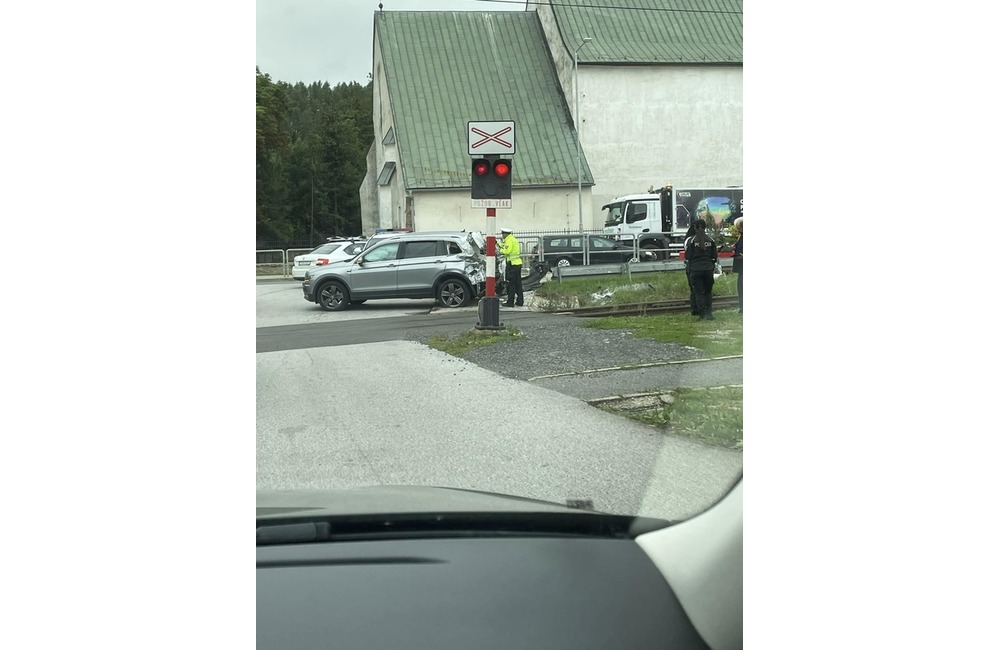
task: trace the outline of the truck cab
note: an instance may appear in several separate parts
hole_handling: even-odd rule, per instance
[[[671,225],[670,219],[664,219],[665,213],[661,206],[661,198],[659,194],[635,194],[618,197],[601,208],[608,210],[603,230],[604,235],[624,241],[638,241],[638,245],[644,252],[639,258],[643,260],[662,260],[667,258],[669,237],[664,233],[669,233]]]
[[[654,193],[636,194],[621,196],[601,207],[608,211],[603,230],[603,234],[622,240],[634,240],[645,253],[644,258],[665,259],[682,248],[686,231],[695,219],[702,218],[719,226],[729,224],[742,215],[742,186],[733,186],[722,188],[674,188],[668,184]]]
[[[609,210],[604,224],[603,233],[609,236],[619,236],[625,234],[638,234],[652,232],[661,232],[663,223],[661,219],[659,194],[637,194],[618,197],[613,201],[603,206],[601,210]]]

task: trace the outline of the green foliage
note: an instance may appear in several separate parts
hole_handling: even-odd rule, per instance
[[[706,232],[716,243],[719,252],[731,252],[739,234],[735,227],[731,224],[726,224],[718,223],[713,220],[707,220]]]
[[[688,346],[699,350],[707,357],[742,355],[743,329],[742,315],[735,309],[714,310],[715,321],[702,321],[686,313],[679,314],[675,313],[641,316],[620,316],[588,319],[583,326],[598,329],[625,329],[635,336]]]
[[[288,109],[288,99],[283,89],[272,82],[269,75],[262,73],[257,67],[256,76],[256,210],[258,238],[265,237],[274,239],[287,237],[292,232],[285,219],[285,206],[287,194],[287,183],[284,170],[288,152],[288,137],[284,130],[284,117]]]
[[[536,295],[564,308],[571,305],[582,307],[610,304],[617,305],[659,302],[689,299],[690,291],[684,270],[659,273],[634,274],[630,285],[626,276],[611,276],[595,278],[571,278],[560,282],[551,280],[540,285],[535,291]],[[736,295],[736,276],[726,274],[716,280],[713,289],[713,296],[727,296]]]
[[[306,242],[313,243],[334,235],[357,235],[361,233],[360,187],[366,172],[366,156],[373,137],[372,118],[372,84],[362,86],[356,82],[331,86],[327,82],[301,83],[274,82],[257,68],[257,239]]]
[[[471,349],[491,346],[500,342],[518,338],[523,336],[522,331],[514,326],[508,326],[503,330],[471,330],[454,336],[440,335],[431,337],[428,341],[429,346],[455,356],[461,356]]]
[[[668,433],[694,438],[713,445],[742,450],[742,387],[723,387],[708,389],[677,389],[670,391],[675,399],[673,404],[662,407],[638,410],[628,410],[609,405],[600,408],[664,429]],[[687,346],[699,350],[701,358],[742,355],[743,329],[742,315],[735,309],[715,309],[713,322],[694,319],[689,313],[610,317],[589,319],[583,325],[589,328],[626,330],[634,336]],[[593,295],[615,290],[606,300],[622,304],[688,299],[689,291],[685,274],[680,271],[633,276],[644,280],[623,291],[626,282],[624,278],[574,278],[561,283],[553,281],[542,284],[536,291],[536,295],[567,304],[578,302],[582,307],[595,302]],[[736,276],[724,275],[715,282],[713,294],[718,295],[734,295]]]
[[[716,446],[743,450],[743,390],[740,385],[706,389],[682,388],[671,391],[675,400],[673,404],[662,408],[632,412],[618,411],[608,407],[603,408],[648,424],[665,429],[669,433],[694,438]]]

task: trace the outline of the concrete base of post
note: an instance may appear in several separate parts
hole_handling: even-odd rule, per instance
[[[478,308],[479,320],[475,329],[484,330],[503,330],[504,328],[500,321],[500,298],[496,296],[491,297],[487,296],[480,299]]]

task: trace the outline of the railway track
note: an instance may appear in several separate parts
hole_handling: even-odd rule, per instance
[[[669,301],[615,305],[607,305],[569,309],[559,309],[555,313],[571,314],[586,317],[625,316],[658,314],[663,313],[681,313],[690,311],[690,304],[688,300]],[[713,298],[713,309],[738,308],[738,296],[719,296]]]

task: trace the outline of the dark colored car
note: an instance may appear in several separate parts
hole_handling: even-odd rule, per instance
[[[560,234],[562,235],[546,235],[542,237],[540,247],[536,246],[531,253],[538,255],[537,259],[543,260],[553,267],[558,266],[583,265],[584,261],[583,239],[579,234],[575,235]],[[590,264],[624,263],[634,258],[634,251],[629,242],[617,241],[601,235],[589,235]]]

